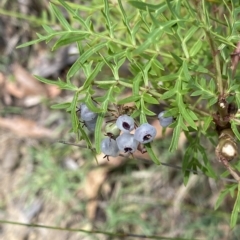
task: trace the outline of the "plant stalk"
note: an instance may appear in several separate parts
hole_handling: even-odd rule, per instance
[[[206,34],[209,41],[210,46],[212,54],[214,66],[215,67],[216,79],[216,83],[218,87],[218,90],[220,94],[220,96],[222,96],[224,95],[223,84],[221,73],[220,58],[219,60],[218,50],[216,50],[210,33],[207,29]]]

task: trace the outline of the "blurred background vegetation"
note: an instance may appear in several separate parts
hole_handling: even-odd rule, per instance
[[[68,69],[77,57],[75,45],[64,47],[54,52],[51,51],[51,45],[40,44],[16,50],[16,46],[36,38],[36,32],[41,33],[43,23],[59,28],[57,20],[49,10],[48,0],[25,0],[11,1],[4,0],[0,2],[0,141],[0,219],[25,223],[31,223],[68,228],[77,228],[91,231],[98,230],[120,233],[127,233],[139,235],[158,235],[174,239],[180,238],[195,239],[239,239],[240,229],[238,224],[233,231],[229,227],[230,214],[234,201],[231,197],[227,197],[219,209],[214,212],[214,206],[218,196],[225,184],[231,184],[221,179],[216,181],[208,178],[204,175],[191,173],[188,185],[184,186],[182,173],[180,168],[183,154],[186,146],[185,137],[181,136],[179,148],[175,153],[169,153],[168,149],[171,137],[170,129],[164,134],[158,129],[159,134],[154,144],[154,148],[161,162],[166,165],[157,166],[144,155],[139,155],[137,159],[125,159],[121,157],[107,161],[102,154],[97,157],[100,164],[97,164],[90,151],[84,148],[58,143],[59,140],[74,141],[74,135],[70,132],[71,126],[69,113],[49,108],[54,103],[71,101],[72,97],[71,92],[61,91],[53,86],[46,86],[38,82],[33,76],[34,74],[51,79],[64,79]],[[61,240],[70,239],[123,239],[123,237],[117,237],[100,234],[90,234],[53,230],[45,228],[33,228],[0,224],[0,239],[16,240],[46,239],[57,239]],[[102,0],[81,1],[75,0],[71,4],[79,4],[90,14],[95,14],[95,10],[102,6]],[[214,149],[205,144],[215,170],[220,174],[223,170],[214,157]],[[74,81],[80,82],[84,80],[80,73]],[[121,70],[123,75],[128,75],[127,68]],[[125,239],[141,239],[141,236],[134,236]],[[101,26],[96,13],[96,24]],[[157,124],[153,118],[152,125]]]

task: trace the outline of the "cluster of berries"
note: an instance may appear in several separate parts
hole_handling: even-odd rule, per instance
[[[118,117],[115,123],[108,123],[105,129],[107,137],[101,141],[101,151],[105,154],[107,158],[110,156],[115,157],[119,155],[119,152],[130,153],[134,153],[138,149],[139,145],[148,143],[153,141],[157,133],[156,128],[151,125],[147,123],[143,123],[143,124],[136,128],[134,134],[130,132],[135,129],[135,124],[134,119],[130,116],[125,114]],[[87,128],[90,132],[94,131],[96,123],[97,118],[97,114],[88,109],[87,104],[81,104],[80,109],[79,107],[81,121],[82,120]],[[158,115],[159,122],[162,127],[166,127],[170,125],[173,121],[173,117],[164,117],[165,110]],[[122,134],[120,135],[121,130]]]

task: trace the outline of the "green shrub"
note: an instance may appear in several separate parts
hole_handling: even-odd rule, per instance
[[[169,150],[173,151],[177,149],[180,133],[184,131],[189,143],[182,162],[185,183],[187,183],[190,174],[189,169],[203,171],[208,177],[217,178],[216,174],[212,168],[205,149],[202,145],[200,139],[210,139],[216,147],[216,157],[226,168],[225,176],[231,174],[237,181],[223,191],[216,205],[217,208],[228,193],[234,198],[235,189],[239,188],[231,220],[232,228],[236,225],[240,203],[240,178],[238,172],[239,166],[234,163],[230,165],[229,161],[235,158],[239,158],[237,152],[237,142],[240,138],[238,130],[239,121],[237,111],[240,107],[240,85],[238,80],[239,74],[237,67],[239,56],[239,24],[238,17],[240,12],[239,1],[216,1],[216,5],[211,1],[168,0],[153,4],[137,1],[105,0],[94,3],[82,5],[60,0],[53,0],[50,6],[61,26],[60,30],[44,25],[45,35],[38,34],[38,39],[24,44],[18,47],[23,47],[43,41],[54,41],[53,50],[73,43],[77,45],[79,57],[69,70],[66,79],[50,80],[37,76],[40,81],[48,84],[52,84],[73,92],[72,102],[62,103],[54,105],[53,109],[64,109],[71,112],[72,130],[85,141],[88,147],[99,154],[104,122],[111,109],[117,112],[120,106],[130,103],[135,103],[130,115],[140,124],[147,122],[149,118],[158,114],[152,111],[152,105],[165,105],[166,116],[172,116],[175,120],[171,126],[174,130]],[[89,137],[85,128],[79,122],[76,112],[79,102],[85,102],[91,111],[98,113],[93,142]],[[145,146],[151,158],[157,165],[161,163],[148,142]],[[72,80],[82,71],[85,77],[81,85]],[[127,77],[123,77],[120,70],[124,66],[130,73]],[[131,96],[127,97],[123,93],[131,90]],[[63,16],[62,8],[66,9]]]

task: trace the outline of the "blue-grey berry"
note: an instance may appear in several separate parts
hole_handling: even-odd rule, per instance
[[[164,115],[166,112],[167,111],[163,111],[159,113],[158,118],[161,126],[164,127],[168,127],[173,121],[173,117],[169,116],[171,117],[164,117]]]
[[[117,127],[122,131],[125,132],[131,132],[134,128],[134,119],[131,117],[127,115],[122,115],[120,116],[119,116],[116,122]]]
[[[124,133],[118,137],[117,138],[116,140],[119,150],[124,152],[127,153],[131,153],[135,152],[137,148],[139,143],[138,141],[134,139],[134,135],[129,133]]]
[[[95,130],[97,118],[96,116],[95,118],[89,121],[84,121],[84,125],[86,126],[89,131],[90,132],[94,132]]]
[[[90,121],[96,118],[97,117],[97,113],[93,112],[88,108],[86,104],[82,103],[80,106],[80,117],[84,122],[86,121]]]
[[[136,130],[134,136],[134,140],[135,138],[138,142],[143,143],[148,143],[152,141],[155,137],[157,133],[156,128],[151,125],[147,123],[142,124],[140,127],[139,126]]]
[[[103,139],[101,143],[101,150],[106,156],[110,156],[114,157],[118,156],[119,152],[119,149],[117,143],[114,139],[108,137],[104,139]]]

